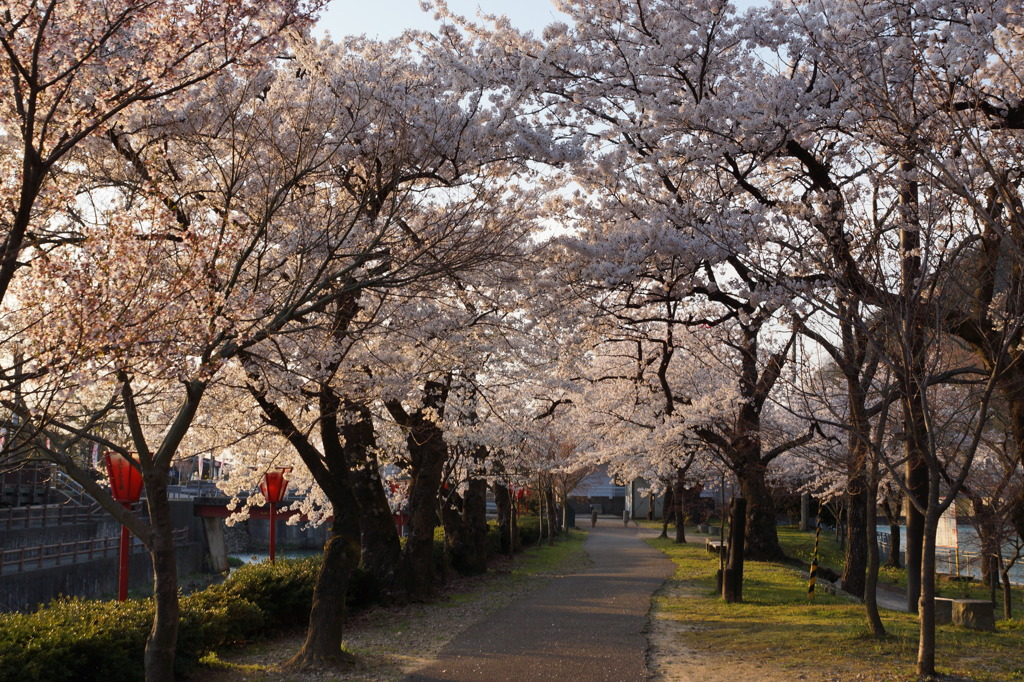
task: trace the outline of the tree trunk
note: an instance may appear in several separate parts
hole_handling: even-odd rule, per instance
[[[547,508],[548,542],[550,545],[554,545],[554,536],[561,531],[558,526],[558,520],[553,487],[550,482],[544,487],[544,494]]]
[[[175,679],[174,670],[175,653],[180,619],[176,558],[170,509],[167,494],[167,471],[153,470],[145,479],[151,531],[151,544],[150,551],[154,575],[155,616],[145,649],[144,662],[147,682],[171,682]]]
[[[779,544],[776,523],[774,504],[768,488],[763,466],[751,465],[740,469],[737,473],[741,494],[747,500],[746,519],[746,558],[750,560],[769,561],[783,561],[786,557]]]
[[[685,529],[685,521],[686,517],[685,504],[685,477],[681,470],[677,470],[676,476],[674,482],[673,499],[675,523],[675,535],[674,542],[678,544],[686,544]]]
[[[469,554],[470,559],[467,563],[467,569],[476,574],[486,573],[487,565],[487,538],[488,528],[486,516],[486,502],[487,482],[483,477],[469,479],[463,501],[463,523],[469,538],[470,549]]]
[[[905,466],[905,480],[909,493],[906,497],[905,509],[906,521],[906,545],[907,605],[909,612],[916,614],[921,595],[922,562],[924,557],[925,525],[925,514],[919,510],[928,504],[929,494],[929,474],[924,455],[927,449],[925,416],[921,411],[919,392],[910,403],[904,398],[907,462]]]
[[[1012,593],[1010,580],[1009,578],[1010,566],[1005,564],[1000,556],[1000,563],[1001,567],[1000,572],[1003,590],[1003,607],[1004,619],[1008,620],[1012,618]]]
[[[1003,371],[1005,378],[1000,384],[1000,390],[1006,402],[1009,424],[1015,445],[1017,458],[1021,465],[1024,466],[1024,365],[1019,354],[1014,361],[1007,364]],[[1010,514],[1010,519],[1019,537],[1024,538],[1024,485],[1018,491],[1017,498]]]
[[[867,490],[863,500],[867,522],[865,526],[867,553],[867,568],[865,578],[865,587],[864,598],[866,613],[869,629],[874,637],[880,638],[886,636],[886,631],[880,617],[877,602],[877,588],[879,568],[878,535],[875,520],[877,513],[878,475],[878,461],[876,457],[871,457],[867,478]]]
[[[886,567],[902,568],[901,553],[901,547],[900,520],[898,511],[900,507],[899,496],[895,501],[891,501],[887,498],[883,499],[882,508],[885,515],[889,526],[890,544],[890,551],[889,556],[885,564]]]
[[[806,492],[801,494],[800,503],[800,515],[799,530],[802,532],[806,532],[810,530],[810,493]]]
[[[351,461],[342,442],[342,434],[352,439],[352,447],[358,451],[361,442],[365,446],[367,425],[360,420],[343,427],[339,425],[343,402],[327,382],[319,384],[318,397],[320,440],[322,452],[314,446],[305,430],[298,428],[282,408],[254,385],[250,385],[249,390],[260,406],[266,418],[293,447],[331,503],[334,519],[331,528],[331,537],[324,551],[323,563],[313,593],[313,607],[310,614],[305,643],[287,665],[293,668],[303,668],[337,664],[344,659],[341,650],[346,592],[349,579],[359,560],[360,512],[351,480]]]
[[[344,627],[346,598],[350,578],[359,561],[358,529],[344,528],[337,521],[332,524],[330,537],[324,549],[323,561],[315,584],[306,640],[297,654],[288,662],[287,667],[294,669],[303,669],[335,666],[352,663],[353,658],[341,649]]]
[[[730,534],[727,565],[721,577],[722,589],[722,595],[727,603],[742,602],[742,594],[745,553],[743,548],[745,544],[745,524],[741,521],[744,517],[749,518],[745,510],[746,500],[742,498],[734,498],[730,505]]]
[[[500,551],[504,554],[512,554],[512,498],[507,484],[495,482],[492,488],[495,500],[497,521],[500,541]]]
[[[434,573],[433,560],[434,531],[437,525],[438,516],[436,503],[448,450],[440,426],[427,416],[430,411],[442,417],[448,390],[447,384],[429,380],[425,387],[425,395],[422,408],[412,415],[408,414],[397,400],[387,401],[386,406],[398,424],[406,430],[406,442],[410,457],[409,534],[401,556],[408,594],[412,599],[424,599],[431,594]]]
[[[486,482],[482,479],[471,479],[467,485],[466,493],[463,497],[453,493],[441,502],[443,520],[445,531],[445,545],[452,567],[461,575],[478,575],[486,572],[487,565],[486,542]]]
[[[937,506],[937,490],[929,494],[930,500],[923,527],[924,535],[922,547],[920,585],[920,596],[918,608],[919,624],[919,645],[916,672],[919,676],[928,677],[935,676],[935,544],[938,515],[935,510]]]
[[[868,509],[866,477],[862,471],[858,476],[848,481],[846,512],[846,523],[845,564],[841,579],[841,585],[843,590],[863,600],[865,593],[865,576],[868,560],[868,524],[867,513]]]
[[[999,580],[998,573],[993,575],[991,561],[987,558],[998,556],[1000,552],[999,530],[1002,524],[996,517],[992,506],[977,496],[970,497],[975,513],[975,521],[974,525],[978,533],[979,538],[980,554],[986,558],[982,563],[982,581],[984,585],[993,585]]]
[[[434,572],[433,558],[434,544],[434,531],[437,526],[436,496],[441,483],[443,464],[447,457],[447,449],[439,432],[432,438],[424,438],[417,447],[420,451],[410,472],[411,478],[409,501],[409,533],[402,554],[403,572],[407,579],[406,584],[409,597],[415,599],[423,599],[431,595]],[[412,449],[414,437],[410,436],[409,441]]]
[[[665,489],[662,514],[662,531],[659,537],[663,539],[668,539],[668,527],[674,517],[674,511],[675,505],[672,485],[666,485]]]
[[[902,568],[902,536],[899,524],[889,524],[890,534],[890,554],[885,565],[894,568]]]
[[[399,559],[401,551],[400,539],[379,472],[379,464],[374,450],[375,436],[371,414],[365,405],[344,401],[346,413],[357,415],[356,419],[348,418],[341,423],[340,429],[345,441],[345,451],[350,464],[350,482],[360,513],[360,561],[367,571],[373,576],[382,595],[386,597],[405,596],[396,594],[396,587],[403,584],[403,577],[396,574],[400,564]]]
[[[921,240],[919,205],[919,184],[915,177],[917,168],[915,160],[900,161],[901,178],[899,192],[902,225],[900,229],[900,251],[901,273],[899,307],[893,311],[896,317],[898,338],[901,342],[902,366],[897,367],[901,386],[906,452],[905,479],[909,494],[906,506],[907,546],[907,609],[916,614],[920,599],[925,523],[922,510],[927,508],[929,493],[928,473],[925,458],[929,451],[927,439],[927,421],[923,406],[921,377],[926,376],[925,355],[927,350],[924,343],[923,331],[917,321],[920,302],[920,281],[922,273]]]
[[[916,613],[921,594],[921,584],[924,535],[924,516],[911,501],[908,497],[905,504],[906,526],[906,544],[907,606],[909,612]],[[915,456],[913,465],[909,459],[906,466],[906,481],[912,496],[923,503],[927,502],[927,469],[925,463]]]
[[[522,550],[522,544],[520,536],[518,524],[519,512],[518,505],[513,498],[510,516],[510,548],[509,550],[510,556],[514,553]]]
[[[315,587],[305,643],[287,665],[294,669],[316,668],[350,662],[341,650],[348,582],[359,561],[361,513],[351,481],[352,464],[349,454],[349,447],[356,451],[367,446],[367,442],[372,439],[372,427],[361,419],[346,425],[347,419],[341,419],[342,402],[328,384],[321,384],[319,392],[320,431],[323,454],[322,460],[309,448],[311,444],[292,427],[289,431],[293,443],[331,503],[334,519],[331,528],[331,536],[325,548],[321,567]],[[342,437],[354,439],[342,445]]]
[[[538,533],[537,546],[542,545],[545,537],[546,522],[545,507],[545,498],[543,492],[543,484],[539,478],[537,484],[537,513]]]

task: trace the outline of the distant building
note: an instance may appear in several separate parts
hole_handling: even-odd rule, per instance
[[[626,508],[630,513],[631,518],[638,519],[649,518],[651,506],[653,500],[653,518],[661,520],[663,512],[665,499],[664,492],[654,495],[650,491],[650,485],[644,478],[637,478],[629,483]]]
[[[576,513],[586,515],[590,513],[593,507],[597,507],[600,514],[609,514],[617,516],[621,516],[626,507],[626,487],[617,484],[609,474],[606,466],[601,466],[593,473],[584,478],[569,495],[570,504]]]

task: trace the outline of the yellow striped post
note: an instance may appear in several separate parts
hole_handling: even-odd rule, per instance
[[[810,568],[810,574],[808,590],[808,599],[812,600],[814,596],[817,570],[818,566],[819,546],[821,527],[820,502],[817,517],[815,541]]]

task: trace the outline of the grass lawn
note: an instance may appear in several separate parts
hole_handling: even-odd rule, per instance
[[[648,542],[665,553],[677,564],[677,573],[655,600],[658,616],[689,624],[679,632],[682,647],[714,651],[716,656],[756,659],[783,671],[792,671],[793,676],[827,674],[844,679],[913,680],[918,636],[917,616],[889,611],[881,613],[889,636],[880,640],[869,636],[863,605],[819,591],[812,602],[807,599],[807,579],[791,567],[771,563],[747,562],[744,570],[743,604],[725,604],[714,592],[718,558],[706,553],[702,541],[677,546],[670,541],[655,539]],[[937,628],[937,662],[940,673],[977,681],[1024,680],[1024,620],[998,621],[996,633],[977,632],[946,624]],[[782,530],[783,542],[789,554],[809,561],[814,535]],[[831,557],[826,564],[842,558],[833,540],[831,548],[819,547],[823,557]]]

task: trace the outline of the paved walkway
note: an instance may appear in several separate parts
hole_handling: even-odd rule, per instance
[[[644,631],[651,595],[676,568],[668,558],[645,543],[636,528],[624,529],[621,522],[602,518],[590,532],[585,547],[594,564],[580,573],[553,579],[546,587],[492,614],[488,619],[464,632],[444,649],[436,663],[406,678],[412,681],[484,681],[488,682],[562,680],[633,682],[647,679],[645,659],[647,643]]]
[[[906,591],[894,586],[878,584],[876,591],[876,602],[880,608],[896,611],[908,612]]]

